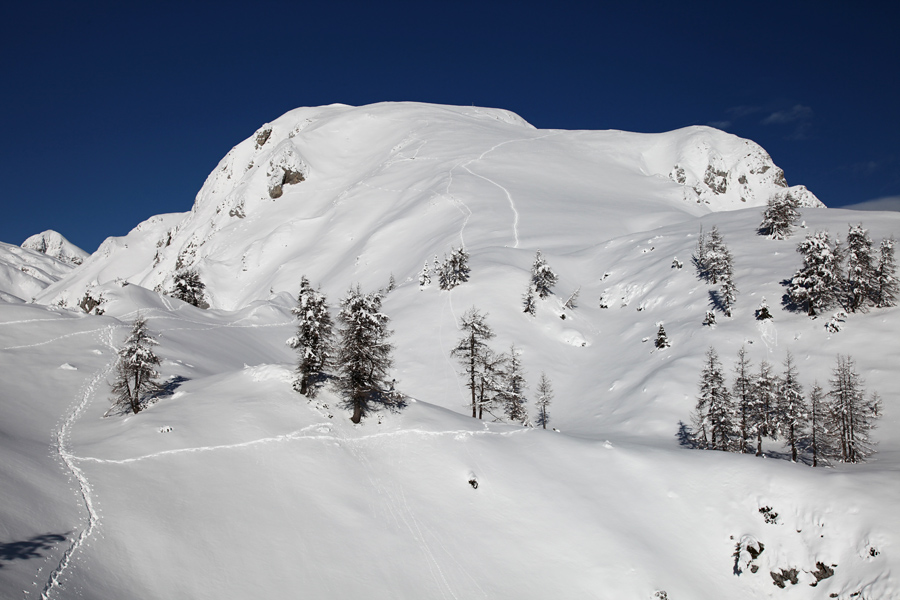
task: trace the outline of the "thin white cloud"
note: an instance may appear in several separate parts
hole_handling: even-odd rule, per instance
[[[778,111],[772,113],[760,122],[765,125],[774,124],[782,124],[809,119],[813,116],[813,112],[811,108],[803,105],[798,104],[790,109]]]
[[[900,196],[889,196],[865,201],[858,203],[844,206],[839,208],[868,211],[896,211],[900,212]]]

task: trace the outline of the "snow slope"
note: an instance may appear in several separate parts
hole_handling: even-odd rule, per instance
[[[29,301],[36,296],[49,285],[61,279],[72,271],[74,265],[69,262],[58,259],[30,249],[0,242],[0,300],[7,302],[20,302]]]
[[[848,211],[804,208],[805,227],[783,242],[757,236],[762,195],[784,188],[759,184],[744,210],[717,194],[699,202],[665,172],[677,163],[696,176],[707,168],[689,162],[694,136],[717,140],[716,153],[731,157],[744,142],[705,128],[648,136],[618,132],[539,132],[507,112],[468,108],[382,105],[357,109],[339,106],[293,111],[232,151],[203,189],[191,214],[154,217],[124,238],[112,238],[77,271],[45,293],[45,300],[83,296],[85,284],[105,298],[103,317],[49,305],[0,304],[0,598],[98,598],[660,598],[678,599],[765,598],[898,598],[900,414],[895,383],[900,352],[897,307],[851,315],[836,334],[825,330],[825,321],[781,309],[782,283],[801,264],[794,248],[805,232],[826,228],[842,235],[861,215]],[[877,455],[867,464],[814,469],[787,461],[779,444],[770,443],[765,458],[692,450],[678,443],[679,421],[689,421],[704,353],[713,344],[729,370],[741,343],[756,366],[763,357],[777,366],[792,351],[804,386],[827,382],[836,354],[852,354],[869,388],[884,397]],[[332,307],[357,280],[368,290],[399,282],[383,303],[393,322],[397,386],[415,400],[402,413],[375,415],[354,427],[331,389],[309,403],[290,389],[294,356],[283,342],[293,333],[290,311],[302,272],[328,294]],[[467,418],[465,386],[449,353],[459,336],[458,319],[473,304],[488,314],[498,351],[514,343],[521,349],[531,395],[542,370],[553,381],[552,432]],[[116,348],[139,311],[157,336],[169,393],[139,415],[108,415],[108,379]],[[713,287],[699,281],[689,261],[700,228],[718,226],[735,257],[738,304],[714,329],[701,325]],[[279,156],[305,180],[282,185],[282,196],[269,198],[268,178],[253,174],[224,192],[253,156],[309,119],[290,140],[309,135],[317,150]],[[192,239],[199,240],[190,259],[203,272],[218,308],[203,311],[152,291]],[[450,291],[419,287],[415,277],[425,259],[463,241],[471,253],[472,280]],[[539,301],[535,318],[520,309],[537,247],[561,276],[554,297]],[[382,167],[379,141],[404,140],[417,117],[428,143],[409,142],[395,164]],[[900,214],[871,213],[864,222],[876,240],[900,232]],[[208,200],[225,203],[243,198],[244,218],[217,215]],[[797,568],[799,583],[780,589],[769,574]],[[662,321],[673,346],[658,352],[651,341]],[[752,313],[764,295],[775,317],[758,323]],[[735,549],[758,541],[765,549],[756,559]],[[563,309],[566,296],[580,285],[579,307]],[[813,588],[818,562],[835,570]],[[482,132],[463,141],[461,121]],[[362,182],[349,191],[337,184],[345,178]],[[235,261],[247,252],[246,272]]]

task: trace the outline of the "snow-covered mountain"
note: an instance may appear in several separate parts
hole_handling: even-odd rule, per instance
[[[713,129],[691,128],[663,134],[539,131],[505,110],[404,104],[300,108],[277,119],[234,148],[209,177],[189,213],[154,216],[123,238],[110,238],[82,266],[38,295],[38,304],[0,304],[0,598],[187,598],[307,597],[321,598],[638,598],[643,599],[898,598],[900,413],[895,382],[900,350],[899,308],[879,308],[829,322],[780,307],[785,281],[801,265],[796,243],[808,232],[825,229],[842,236],[861,214],[823,208],[803,186],[790,187],[760,146]],[[689,422],[705,353],[713,345],[729,371],[742,344],[755,366],[766,359],[779,371],[788,350],[794,355],[803,387],[828,383],[837,354],[852,355],[868,388],[884,398],[874,459],[864,464],[814,468],[786,460],[781,444],[767,441],[765,457],[693,450],[679,442],[679,422]],[[327,294],[333,309],[352,284],[374,291],[396,280],[382,307],[392,321],[396,386],[412,399],[405,411],[371,416],[355,427],[330,387],[311,403],[290,387],[296,356],[284,343],[295,331],[291,311],[302,273]],[[497,334],[493,349],[519,348],[531,399],[542,371],[554,384],[550,430],[467,417],[467,389],[450,351],[459,340],[459,317],[476,305]],[[168,393],[139,415],[106,417],[115,353],[137,313],[157,336]],[[737,305],[713,327],[702,325],[716,287],[700,280],[690,262],[700,230],[719,229],[734,257]],[[801,199],[804,225],[785,241],[757,235],[763,205],[773,193]],[[421,267],[462,244],[470,252],[471,280],[449,291],[418,284]],[[198,268],[214,308],[204,311],[159,293],[182,267]],[[534,317],[521,309],[537,249],[560,276],[553,296],[538,300]],[[862,214],[875,241],[900,233],[900,213]],[[102,299],[103,316],[87,315],[74,307],[87,295]],[[753,313],[765,296],[775,318],[759,322]],[[663,323],[672,346],[657,350],[652,339]],[[577,306],[563,306],[577,288]]]
[[[90,254],[81,249],[70,242],[58,232],[52,230],[48,230],[38,234],[36,234],[28,238],[22,243],[21,247],[45,254],[61,261],[70,263],[74,265],[80,265]]]
[[[8,302],[19,302],[30,301],[49,285],[61,279],[66,275],[70,273],[75,265],[71,261],[61,260],[57,257],[26,247],[21,247],[0,242],[0,300]]]
[[[76,303],[90,286],[120,279],[158,290],[169,290],[177,268],[196,267],[207,285],[212,307],[235,309],[279,291],[293,292],[302,272],[321,282],[359,280],[366,286],[381,285],[391,273],[406,279],[420,269],[425,259],[463,244],[477,253],[486,248],[535,248],[547,244],[547,233],[565,228],[572,240],[599,240],[682,221],[713,212],[764,205],[774,193],[790,193],[807,206],[822,206],[803,186],[788,187],[783,173],[757,144],[711,128],[694,127],[663,134],[638,134],[615,131],[538,131],[516,115],[501,110],[402,103],[386,103],[363,107],[335,106],[296,109],[271,122],[231,150],[204,183],[189,214],[152,218],[125,237],[107,239],[76,277],[45,292],[40,301]],[[414,251],[395,255],[398,246]]]

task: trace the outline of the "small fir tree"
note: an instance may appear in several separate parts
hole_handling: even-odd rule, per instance
[[[798,245],[797,250],[803,257],[803,266],[795,274],[789,284],[788,296],[795,305],[805,308],[809,317],[821,314],[833,305],[840,282],[840,260],[842,251],[839,242],[832,244],[827,231],[811,233]]]
[[[418,279],[420,287],[424,288],[429,286],[431,282],[431,279],[428,261],[426,260],[422,269],[419,274],[419,278]]]
[[[701,375],[699,387],[699,393],[693,419],[695,435],[695,440],[700,448],[718,450],[729,450],[733,439],[734,430],[733,409],[730,393],[726,387],[721,364],[714,348],[710,347],[706,355],[705,365]]]
[[[706,279],[710,284],[717,284],[726,277],[726,272],[732,270],[732,256],[725,243],[724,239],[715,226],[710,231],[706,242],[704,259]]]
[[[773,195],[768,201],[763,215],[763,219],[759,227],[759,233],[777,240],[783,240],[789,238],[793,231],[794,226],[800,217],[799,209],[799,202],[788,192],[784,192]]]
[[[895,306],[898,292],[898,281],[896,277],[896,264],[894,256],[894,238],[882,239],[879,249],[878,261],[874,269],[870,291],[871,302],[877,307],[888,307]]]
[[[741,346],[738,355],[738,359],[734,367],[734,379],[731,392],[735,407],[736,417],[736,427],[738,431],[737,440],[738,444],[737,451],[741,453],[749,453],[749,440],[757,435],[757,431],[759,427],[758,411],[754,389],[753,377],[751,373],[751,364],[747,356],[745,347]]]
[[[811,389],[809,397],[809,423],[808,427],[809,435],[809,449],[811,453],[812,463],[812,467],[817,467],[820,461],[830,455],[828,441],[829,437],[825,428],[825,403],[826,397],[824,391],[816,380]]]
[[[530,283],[527,289],[522,298],[523,304],[523,312],[532,316],[536,315],[536,304],[534,294],[534,288]]]
[[[716,325],[716,319],[715,314],[712,310],[707,310],[704,318],[703,325],[713,327]]]
[[[550,420],[548,408],[553,398],[553,392],[551,384],[545,373],[543,371],[537,388],[537,394],[536,405],[538,413],[536,421],[536,425],[540,426],[545,430]]]
[[[558,275],[552,270],[539,249],[536,253],[531,272],[531,285],[535,293],[542,299],[552,295],[552,289],[558,280]]]
[[[183,301],[194,306],[200,307],[205,304],[205,285],[201,280],[199,274],[196,269],[182,269],[175,274],[174,283],[173,297]]]
[[[850,226],[847,238],[846,260],[847,264],[847,272],[844,284],[845,306],[849,312],[866,311],[867,303],[872,294],[875,276],[875,265],[873,265],[873,244],[866,230],[860,224],[856,226]]]
[[[777,420],[778,430],[786,445],[791,449],[791,462],[797,462],[799,444],[805,440],[805,429],[808,417],[808,413],[802,388],[799,382],[792,354],[788,351],[784,364],[784,371],[779,381],[778,389]]]
[[[135,415],[145,407],[147,396],[158,392],[162,389],[157,380],[159,373],[157,369],[161,362],[154,352],[152,347],[159,343],[148,332],[145,318],[138,315],[133,324],[132,329],[122,348],[118,352],[118,359],[115,367],[116,377],[110,388],[113,394],[113,406],[125,411],[130,409]]]
[[[721,277],[722,283],[719,295],[725,315],[731,318],[733,306],[736,304],[736,298],[738,291],[733,279],[733,268],[731,255],[729,254]]]
[[[667,337],[666,332],[662,323],[660,323],[659,326],[655,342],[655,347],[658,349],[662,349],[670,347],[670,343]]]
[[[298,352],[297,376],[293,385],[298,392],[311,398],[316,396],[320,384],[326,368],[331,365],[332,355],[333,323],[328,309],[326,295],[312,288],[306,276],[302,276],[297,303],[292,312],[297,318],[297,333],[287,341],[289,346]]]
[[[388,374],[393,365],[392,352],[394,347],[387,341],[393,332],[388,328],[389,318],[381,312],[382,296],[378,293],[363,294],[358,285],[350,290],[342,301],[338,320],[341,326],[337,362],[340,373],[338,387],[345,397],[344,405],[353,411],[351,421],[358,424],[369,412],[381,408],[398,409],[404,407],[404,399],[394,388],[393,382],[388,380]]]
[[[759,367],[759,371],[754,381],[754,392],[755,398],[754,405],[755,409],[754,416],[757,439],[756,456],[762,456],[762,438],[767,437],[775,440],[777,433],[776,418],[776,396],[779,382],[777,376],[773,374],[771,365],[766,360],[762,360]]]
[[[503,376],[503,386],[498,398],[509,421],[525,425],[528,421],[525,392],[526,382],[522,365],[520,359],[520,352],[513,344],[506,358],[506,366]]]
[[[764,296],[755,312],[755,316],[757,320],[761,320],[774,319],[770,312],[770,309]]]

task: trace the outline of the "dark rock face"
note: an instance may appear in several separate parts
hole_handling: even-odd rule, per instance
[[[799,571],[795,568],[791,568],[789,569],[782,569],[778,572],[769,572],[774,584],[780,588],[785,588],[788,581],[793,585],[798,584],[798,577]]]
[[[283,195],[283,185],[291,185],[302,182],[306,179],[302,173],[288,169],[282,168],[283,172],[283,176],[280,183],[274,186],[269,189],[269,196],[273,199],[277,199]]]

